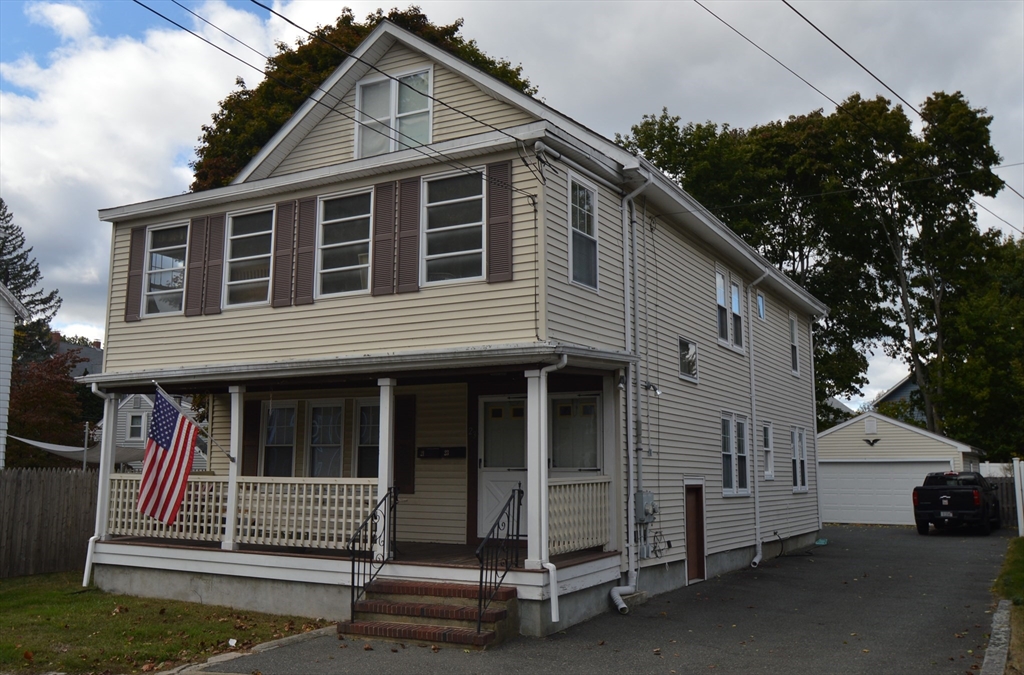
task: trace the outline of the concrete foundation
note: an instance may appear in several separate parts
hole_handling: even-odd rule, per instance
[[[337,621],[348,620],[350,616],[350,588],[346,586],[249,578],[199,573],[107,565],[95,565],[93,569],[93,581],[102,590],[113,593],[185,601],[274,614],[302,616]]]
[[[555,633],[609,611],[613,608],[610,598],[610,590],[619,584],[617,582],[608,582],[603,584],[571,593],[559,596],[559,623],[551,622],[551,612],[550,599],[541,601],[519,600],[520,634],[539,637]]]

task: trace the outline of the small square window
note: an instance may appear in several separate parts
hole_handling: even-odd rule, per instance
[[[140,414],[131,414],[129,420],[127,438],[131,440],[140,440],[143,438],[144,430],[144,415]]]
[[[679,337],[679,373],[680,377],[696,381],[698,378],[698,348],[696,342],[687,338]]]

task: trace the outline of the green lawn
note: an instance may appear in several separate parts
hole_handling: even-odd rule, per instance
[[[81,588],[81,572],[0,579],[0,672],[33,673],[60,671],[71,673],[99,672],[124,673],[151,671],[190,661],[201,661],[215,653],[244,649],[257,643],[322,627],[329,622],[263,614],[207,605],[107,594],[93,587]],[[237,640],[234,648],[227,643],[231,639]]]
[[[1011,540],[1001,571],[993,589],[1000,596],[1012,601],[1011,616],[1011,641],[1007,667],[1007,673],[1024,673],[1024,538],[1017,537]]]

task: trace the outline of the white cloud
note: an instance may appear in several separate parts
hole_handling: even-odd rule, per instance
[[[32,2],[25,5],[25,13],[31,22],[53,29],[63,40],[76,41],[81,40],[89,36],[92,28],[90,20],[85,10],[80,6],[72,4],[40,2]]]

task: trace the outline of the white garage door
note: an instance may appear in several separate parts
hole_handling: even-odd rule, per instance
[[[922,484],[925,475],[930,472],[951,470],[949,461],[918,461],[890,462],[821,462],[819,469],[823,522],[878,524],[914,524],[912,497],[913,488]]]

